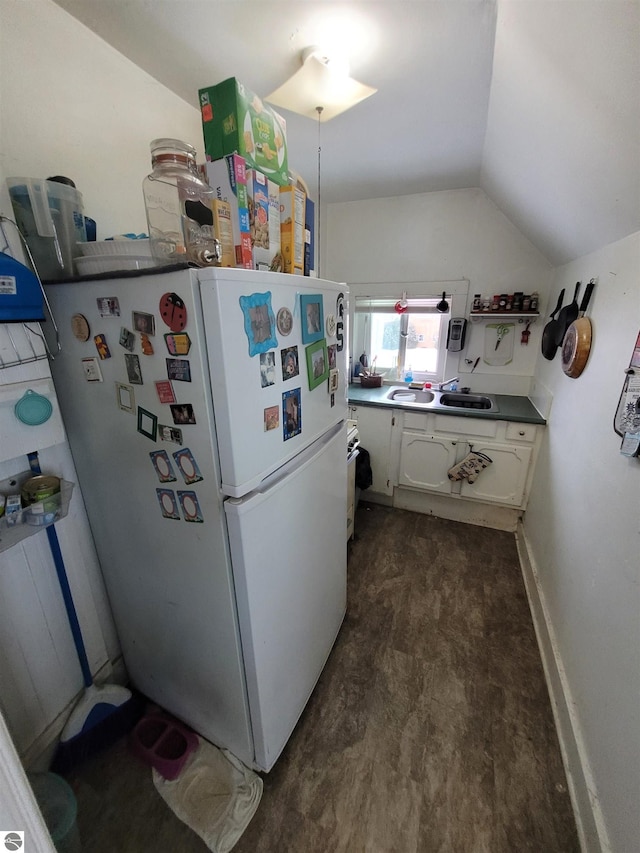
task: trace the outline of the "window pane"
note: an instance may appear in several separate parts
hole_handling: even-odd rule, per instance
[[[441,320],[441,316],[426,314],[414,314],[409,316],[409,319],[405,365],[411,367],[413,371],[436,373],[438,365],[438,349]]]
[[[376,369],[389,370],[396,367],[400,342],[400,316],[396,312],[387,314],[371,314],[371,346],[370,359],[376,358]]]

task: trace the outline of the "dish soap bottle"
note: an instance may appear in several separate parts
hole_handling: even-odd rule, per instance
[[[413,381],[413,375],[411,366],[410,365],[405,369],[404,380],[405,382],[409,383]]]
[[[198,266],[219,265],[221,260],[221,246],[214,233],[213,203],[216,193],[198,174],[195,149],[189,144],[176,139],[163,138],[151,141],[152,172],[143,180],[143,193],[153,256],[162,261],[189,262]]]

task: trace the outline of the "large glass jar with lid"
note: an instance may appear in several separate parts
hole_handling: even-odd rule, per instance
[[[143,192],[152,251],[155,257],[164,261],[185,261],[201,266],[218,265],[221,257],[220,242],[215,238],[213,212],[214,190],[201,178],[197,170],[195,149],[189,144],[176,139],[164,138],[151,141],[152,172],[143,180]]]

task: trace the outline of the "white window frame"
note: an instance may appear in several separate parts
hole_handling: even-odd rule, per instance
[[[352,364],[356,364],[361,353],[365,351],[371,359],[374,355],[371,351],[371,323],[358,324],[355,316],[368,312],[393,312],[395,303],[405,295],[409,308],[408,313],[436,313],[442,318],[438,348],[438,365],[436,374],[419,371],[413,366],[414,380],[440,382],[458,370],[458,353],[449,353],[446,349],[447,325],[451,317],[465,316],[470,288],[469,279],[451,281],[399,283],[395,282],[363,283],[349,283],[351,320],[350,327],[353,331],[351,346]],[[402,376],[389,371],[384,377],[385,385],[404,380]],[[442,298],[443,292],[449,304],[449,312],[440,312],[434,307]],[[401,339],[398,355],[399,365],[403,351],[406,357],[406,339]]]

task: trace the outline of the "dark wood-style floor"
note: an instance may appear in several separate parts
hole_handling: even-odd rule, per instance
[[[272,772],[265,777],[262,803],[233,853],[561,853],[578,853],[579,846],[552,714],[512,534],[362,503],[356,515],[356,539],[349,546],[349,602],[345,623],[315,691],[287,747]],[[150,770],[129,755],[123,741],[69,775],[79,803],[78,821],[84,849],[96,853],[206,853],[206,845],[173,815],[153,787]]]

